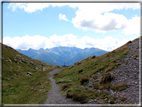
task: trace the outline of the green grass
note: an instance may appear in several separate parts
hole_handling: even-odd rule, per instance
[[[15,50],[7,46],[3,45],[3,49],[2,52],[3,56],[1,57],[5,58],[1,61],[3,62],[2,65],[3,69],[2,70],[2,91],[3,97],[2,95],[3,100],[2,104],[43,104],[43,103],[47,98],[47,93],[51,88],[48,72],[56,68],[52,66],[41,62],[37,60],[32,59],[24,55],[19,53]],[[42,70],[42,64],[44,64],[43,68],[44,67],[46,67],[44,71]],[[32,76],[26,74],[29,72],[33,74]],[[35,65],[35,63],[38,70],[34,69]],[[23,61],[27,61],[26,63]]]
[[[81,87],[79,86],[82,85],[84,86],[88,84],[81,84],[80,82],[83,77],[90,78],[94,78],[94,80],[101,79],[101,76],[105,75],[108,72],[113,72],[113,69],[117,68],[119,65],[120,67],[119,60],[125,57],[129,51],[128,47],[129,43],[127,43],[127,44],[113,51],[94,58],[90,57],[86,57],[88,58],[82,60],[82,61],[76,63],[72,66],[71,67],[67,67],[62,71],[55,76],[53,77],[56,79],[57,83],[62,83],[59,85],[61,87],[62,85],[61,84],[67,83],[71,83],[70,82],[74,85],[70,85],[72,86],[66,88],[66,96],[71,98],[74,99],[76,99],[73,97],[76,97],[81,100],[78,100],[79,102],[84,103],[88,101],[89,99],[94,98],[102,99],[107,96],[109,98],[111,98],[112,97],[108,95],[108,93],[103,92],[101,95],[101,91],[98,95],[97,92],[93,91],[85,90]],[[111,88],[112,85],[111,84],[101,85],[98,80],[98,82],[94,83],[94,89],[107,89]],[[75,88],[78,88],[83,91],[78,92],[74,91],[77,89]],[[81,97],[82,97],[84,94],[86,99],[81,99],[77,97]],[[110,102],[113,103],[115,103],[115,101]],[[109,102],[104,102],[107,103],[111,103]]]

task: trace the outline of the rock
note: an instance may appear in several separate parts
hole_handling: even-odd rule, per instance
[[[37,70],[39,69],[35,66],[34,69]]]
[[[34,64],[31,60],[31,64],[34,65]]]
[[[97,102],[97,99],[93,100],[96,102]]]
[[[43,67],[42,70],[45,71],[46,69],[46,67]]]
[[[29,72],[26,73],[31,76],[33,75],[33,74]]]
[[[23,63],[28,63],[26,61],[22,60]]]
[[[4,59],[1,55],[0,58],[1,59],[3,60]]]

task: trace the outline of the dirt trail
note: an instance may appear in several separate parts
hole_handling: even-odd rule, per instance
[[[52,88],[47,94],[48,94],[48,98],[47,99],[44,103],[45,104],[80,104],[77,102],[75,102],[70,99],[66,98],[60,94],[59,86],[56,84],[54,79],[53,78],[54,74],[59,72],[63,70],[57,69],[54,70],[49,72],[50,76],[50,77]]]

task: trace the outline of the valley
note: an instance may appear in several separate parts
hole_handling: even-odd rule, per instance
[[[87,57],[84,59],[73,64],[74,65],[63,67],[50,65],[24,55],[18,52],[14,49],[8,46],[2,44],[2,86],[3,100],[3,104],[59,104],[59,98],[61,97],[65,100],[61,103],[68,104],[139,104],[139,44],[139,38],[128,42],[124,45],[112,51],[99,56],[95,55]],[[54,97],[54,92],[58,96],[56,100],[54,100],[49,96],[53,95]],[[58,69],[61,72],[54,72]],[[91,53],[89,49],[88,52]]]

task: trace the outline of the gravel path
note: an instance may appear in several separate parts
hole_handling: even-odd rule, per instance
[[[44,103],[45,104],[80,104],[77,102],[75,102],[70,99],[66,98],[60,94],[59,86],[56,84],[54,79],[53,78],[54,74],[59,72],[63,70],[57,69],[54,70],[49,72],[50,76],[50,77],[52,88],[47,94],[48,94],[48,98],[47,99]]]

